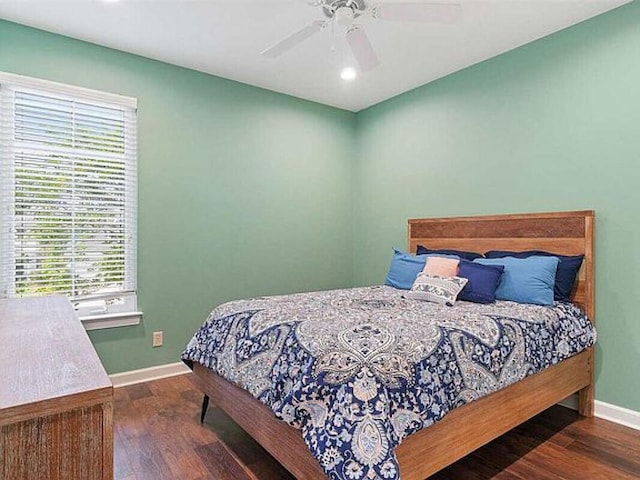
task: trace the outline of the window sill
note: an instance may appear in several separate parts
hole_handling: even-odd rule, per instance
[[[80,316],[79,319],[87,331],[127,326],[132,326],[139,325],[143,314],[140,310],[133,312],[123,312],[94,315]]]

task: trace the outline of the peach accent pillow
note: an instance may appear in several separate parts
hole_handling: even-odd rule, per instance
[[[456,277],[458,270],[459,260],[440,257],[428,257],[422,273],[444,277]]]

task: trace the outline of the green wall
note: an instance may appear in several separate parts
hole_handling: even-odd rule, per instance
[[[358,114],[357,144],[359,153],[355,179],[355,262],[356,284],[379,283],[384,276],[393,246],[406,245],[406,218],[419,217],[585,209],[596,209],[596,314],[599,337],[597,349],[597,399],[640,411],[640,311],[638,302],[640,287],[640,64],[640,3],[634,3],[390,100]]]
[[[354,114],[166,64],[17,25],[0,20],[0,70],[136,97],[139,102],[139,156],[138,271],[139,303],[144,313],[142,325],[90,332],[97,350],[109,373],[178,361],[181,349],[214,306],[231,299],[256,295],[351,286],[353,277],[351,193],[355,119]],[[165,331],[165,346],[151,348],[151,333],[156,329]]]
[[[582,209],[596,209],[597,323],[600,337],[597,352],[597,399],[640,411],[638,371],[640,360],[640,321],[635,294],[640,288],[640,224],[636,222],[640,191],[640,4],[634,3],[395,98],[356,115],[154,61],[0,21],[0,70],[50,79],[137,97],[139,101],[139,300],[145,315],[142,325],[94,332],[91,336],[110,373],[175,361],[184,344],[212,307],[226,300],[253,295],[380,283],[388,265],[392,246],[405,246],[406,218],[417,217]],[[166,347],[151,349],[151,331],[165,330]]]

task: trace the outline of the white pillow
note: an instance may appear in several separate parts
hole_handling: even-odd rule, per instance
[[[458,295],[467,283],[469,279],[458,277],[445,277],[420,273],[413,284],[411,290],[405,294],[405,298],[434,302],[442,305],[453,306],[456,300]]]

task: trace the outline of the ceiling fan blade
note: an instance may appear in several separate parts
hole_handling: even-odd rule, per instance
[[[462,8],[460,4],[438,3],[426,3],[408,2],[406,3],[395,3],[381,4],[373,6],[371,10],[372,16],[377,19],[393,21],[452,23],[460,19],[462,15]]]
[[[367,71],[372,69],[378,65],[379,61],[370,41],[362,27],[354,25],[346,31],[346,39],[359,66],[361,71]]]
[[[327,21],[317,20],[298,31],[292,34],[273,46],[263,51],[262,55],[269,58],[274,58],[289,50],[323,29]]]

